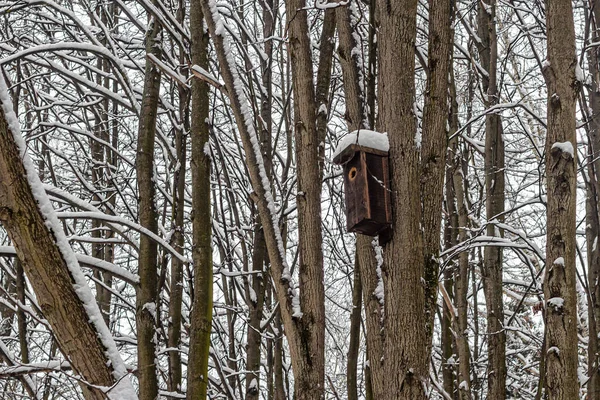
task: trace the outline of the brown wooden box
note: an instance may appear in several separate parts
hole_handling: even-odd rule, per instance
[[[348,232],[355,232],[371,236],[387,233],[391,227],[391,201],[389,179],[388,154],[387,152],[353,144],[345,149],[333,159],[334,163],[343,165],[346,209],[347,228]]]

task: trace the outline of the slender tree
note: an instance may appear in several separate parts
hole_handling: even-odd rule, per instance
[[[179,99],[179,119],[180,125],[176,132],[176,146],[178,164],[179,168],[174,171],[173,184],[173,209],[172,213],[173,233],[171,243],[178,251],[183,252],[184,246],[184,216],[186,179],[187,145],[188,132],[190,132],[190,88],[180,83],[177,87]],[[168,329],[168,347],[172,349],[169,353],[169,391],[181,391],[182,369],[180,348],[182,334],[181,330],[182,324],[183,280],[183,261],[176,257],[172,257],[171,263],[169,315],[170,317]],[[184,0],[178,2],[177,19],[180,24],[184,23],[186,15],[186,5]],[[179,45],[179,60],[181,65],[185,65],[185,61],[188,59],[184,45]],[[186,67],[181,73],[187,77],[189,73]]]
[[[349,131],[368,128],[365,111],[365,94],[363,89],[364,81],[359,69],[361,62],[358,56],[359,44],[356,40],[356,27],[352,24],[354,4],[343,7],[337,7],[336,12],[336,21],[338,30],[339,42],[338,52],[342,70],[346,109],[345,114]],[[351,314],[350,338],[347,367],[347,395],[349,400],[358,400],[357,366],[359,349],[362,298],[363,294],[363,282],[364,278],[361,273],[361,267],[365,269],[364,274],[372,279],[368,282],[374,287],[366,296],[372,296],[379,280],[376,273],[376,262],[372,245],[373,238],[358,233],[356,241],[352,299],[353,308]],[[368,336],[376,340],[381,340],[381,320],[377,320],[380,313],[376,312],[374,316],[376,327],[374,333],[372,324],[367,325]],[[375,370],[379,371],[380,363],[373,360]],[[379,301],[375,298],[374,305],[378,311],[380,307]],[[377,353],[378,345],[371,345],[373,353]],[[366,309],[368,313],[373,310]]]
[[[587,53],[588,57],[591,80],[591,87],[588,98],[588,106],[591,111],[589,118],[588,131],[587,189],[586,204],[586,230],[588,285],[589,293],[588,316],[588,372],[589,380],[587,384],[587,394],[589,400],[600,400],[600,372],[598,355],[599,351],[598,332],[600,332],[600,248],[597,243],[600,235],[600,192],[600,159],[596,156],[600,150],[600,60],[598,49],[590,47]],[[591,43],[600,40],[598,25],[600,21],[600,7],[597,2],[593,2],[594,6],[590,7],[588,18],[591,27]]]
[[[269,259],[282,319],[289,345],[292,364],[295,375],[294,386],[296,399],[321,399],[324,389],[324,300],[321,240],[316,240],[321,236],[320,217],[317,226],[314,215],[304,215],[307,219],[300,222],[310,234],[303,239],[307,248],[304,252],[310,263],[304,257],[300,263],[300,287],[305,293],[300,297],[292,285],[289,267],[285,259],[285,247],[276,217],[272,193],[266,174],[257,134],[247,106],[247,98],[240,85],[240,79],[232,59],[229,47],[224,36],[224,25],[215,2],[211,0],[205,0],[201,3],[211,38],[214,43],[220,66],[244,149],[250,179],[255,193],[254,197],[263,226]],[[316,137],[307,134],[304,150],[307,158],[315,157],[315,164],[307,167],[308,171],[316,171],[312,182],[307,182],[306,192],[299,192],[299,197],[310,198],[308,210],[313,210],[315,198],[320,199],[320,183],[318,171],[318,157]],[[315,119],[302,118],[298,123],[301,130],[316,133],[314,126]],[[310,111],[310,106],[303,105],[304,111],[313,116],[317,115],[315,110]],[[313,193],[315,182],[319,185],[318,194]],[[293,8],[301,14],[306,11],[302,8]],[[310,155],[309,149],[315,149]],[[306,36],[304,30],[301,36]]]
[[[208,150],[209,133],[207,123],[209,115],[209,93],[208,84],[196,78],[192,83],[192,106],[191,117],[192,157],[191,162],[192,168],[193,248],[192,255],[194,263],[194,294],[190,319],[190,345],[188,367],[188,382],[187,399],[206,399],[209,378],[208,373],[208,364],[210,348],[210,336],[212,320],[213,278],[212,267],[210,192],[210,170],[211,162]],[[192,0],[190,7],[190,21],[192,37],[191,44],[192,63],[208,70],[208,34],[203,27],[204,16],[200,0]]]
[[[444,180],[446,164],[447,142],[447,128],[449,121],[448,93],[452,43],[451,26],[453,8],[451,0],[429,0],[429,23],[427,76],[423,120],[423,133],[421,153],[421,186],[420,191],[422,206],[422,220],[424,244],[425,304],[425,308],[427,344],[430,352],[435,312],[437,305],[440,241]]]
[[[497,399],[504,399],[506,394],[506,362],[505,358],[506,336],[504,329],[504,312],[502,288],[503,252],[502,247],[488,246],[484,250],[484,263],[481,270],[487,310],[488,350],[488,368],[487,372],[488,396]],[[486,217],[488,221],[486,232],[487,236],[503,236],[503,230],[496,227],[495,222],[503,222],[505,194],[504,145],[502,122],[499,113],[488,113],[486,117],[485,158],[486,212]],[[478,44],[478,49],[482,65],[488,75],[482,77],[485,96],[484,104],[488,108],[498,104],[499,96],[497,86],[497,71],[498,43],[496,31],[496,0],[491,0],[479,2],[478,15],[478,33],[481,40]]]
[[[146,63],[144,87],[138,134],[136,161],[136,167],[139,197],[139,218],[140,224],[151,232],[156,234],[158,230],[158,219],[155,200],[156,189],[154,177],[154,150],[156,131],[156,124],[160,91],[161,72],[156,64],[150,60],[151,56],[161,59],[161,36],[162,28],[160,22],[152,20],[147,32],[145,45],[148,59]],[[158,383],[156,365],[156,317],[158,290],[158,281],[157,277],[158,269],[157,259],[158,253],[156,242],[146,235],[140,237],[139,270],[140,282],[136,298],[136,316],[138,347],[138,362],[140,393],[140,398],[144,400],[155,400],[158,395]]]

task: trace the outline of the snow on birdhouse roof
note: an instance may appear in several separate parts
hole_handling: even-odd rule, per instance
[[[334,163],[342,163],[346,157],[346,150],[350,150],[356,146],[363,148],[365,150],[373,150],[381,152],[389,152],[389,143],[387,133],[383,133],[365,129],[361,129],[349,133],[340,140],[333,154],[333,159]]]

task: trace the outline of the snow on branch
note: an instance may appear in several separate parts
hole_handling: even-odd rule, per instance
[[[79,263],[94,269],[109,273],[118,278],[134,286],[139,285],[139,276],[128,271],[114,264],[107,261],[83,254],[76,254],[76,257]],[[16,257],[17,253],[13,246],[0,246],[0,256],[12,257]]]
[[[40,180],[37,169],[28,154],[26,144],[22,136],[18,119],[13,110],[12,105],[4,79],[0,78],[0,101],[9,131],[12,135],[20,153],[20,156],[33,197],[38,204],[38,208],[48,228],[54,237],[56,245],[73,280],[73,287],[83,306],[104,348],[106,357],[110,360],[113,377],[117,383],[114,388],[115,398],[112,393],[108,396],[115,399],[138,399],[130,380],[126,378],[128,373],[111,334],[106,324],[93,294],[81,269],[77,258],[70,245],[55,211]]]
[[[278,212],[276,208],[270,184],[266,173],[258,136],[254,127],[254,121],[248,99],[243,89],[243,85],[237,70],[235,60],[228,43],[224,35],[227,30],[219,12],[216,0],[209,0],[202,3],[206,21],[213,40],[221,68],[221,72],[227,88],[247,159],[252,186],[255,191],[259,210],[264,226],[267,245],[274,274],[274,278],[278,283],[278,295],[281,301],[287,302],[285,309],[291,311],[297,319],[302,315],[295,288],[290,284],[291,274],[285,258],[285,250],[279,224]]]

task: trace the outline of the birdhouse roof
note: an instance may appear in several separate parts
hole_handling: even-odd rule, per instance
[[[382,133],[370,130],[361,129],[356,131],[351,132],[343,137],[338,144],[333,155],[333,162],[336,164],[341,164],[347,162],[353,155],[356,151],[363,151],[369,153],[381,155],[387,155],[389,148],[389,143],[387,133]]]

